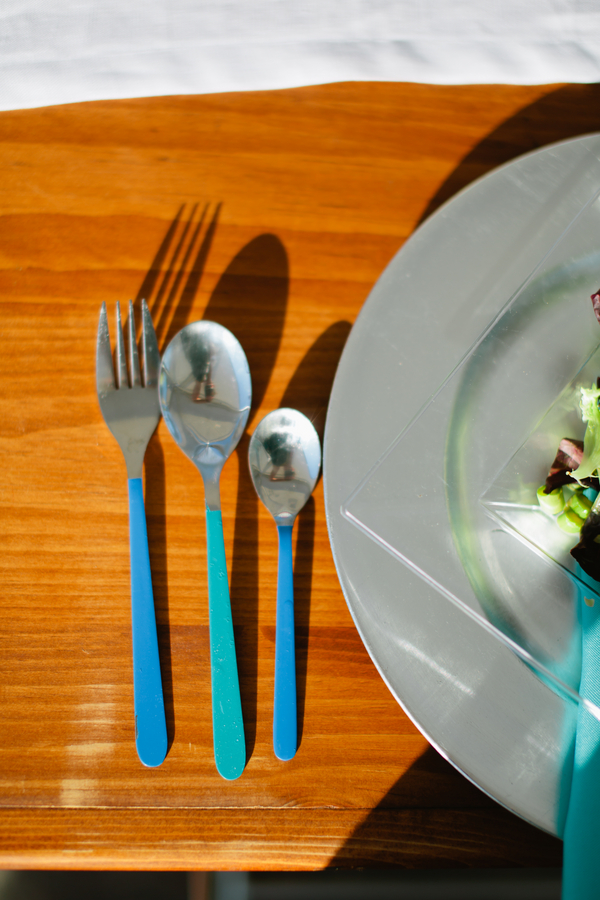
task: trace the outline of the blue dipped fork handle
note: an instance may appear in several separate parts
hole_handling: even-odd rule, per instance
[[[150,566],[142,478],[130,478],[128,482],[129,506],[132,627],[136,745],[139,758],[144,765],[150,767],[160,766],[166,756],[168,745],[155,612]]]

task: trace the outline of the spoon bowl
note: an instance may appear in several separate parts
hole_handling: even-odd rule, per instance
[[[240,776],[245,765],[245,742],[223,536],[219,483],[222,469],[243,434],[251,406],[251,378],[244,351],[234,335],[224,327],[210,321],[198,321],[185,327],[171,341],[163,356],[159,378],[159,398],[163,417],[175,441],[199,470],[204,482],[206,510],[213,729],[215,760],[219,773],[230,781]]]
[[[254,485],[259,497],[274,518],[277,525],[293,525],[294,519],[311,495],[319,474],[321,459],[320,442],[315,428],[307,417],[294,409],[277,409],[262,420],[252,436],[249,451],[249,464]]]
[[[223,466],[242,436],[249,414],[251,402],[251,380],[247,360],[241,345],[230,331],[217,323],[198,321],[187,326],[178,333],[169,344],[163,356],[159,379],[159,397],[164,419],[174,439],[199,470],[207,488],[207,478],[209,483],[206,499],[208,508],[220,509],[220,501],[215,507],[210,486],[217,484]]]
[[[284,408],[268,414],[259,424],[252,436],[249,449],[249,465],[252,479],[259,497],[274,518],[278,530],[279,554],[277,597],[273,739],[275,753],[279,759],[288,760],[295,755],[297,747],[297,729],[292,546],[292,532],[295,518],[311,495],[318,477],[321,463],[321,452],[318,434],[308,418],[296,410]]]

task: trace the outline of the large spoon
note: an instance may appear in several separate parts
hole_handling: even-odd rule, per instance
[[[278,529],[279,555],[277,594],[273,743],[276,756],[282,760],[289,760],[295,755],[297,747],[297,728],[292,533],[295,518],[310,497],[318,477],[321,461],[321,452],[318,434],[308,418],[296,410],[283,408],[270,413],[262,420],[252,435],[249,448],[249,464],[252,479],[259,497],[274,518]]]
[[[159,378],[159,396],[163,417],[175,441],[197,467],[204,481],[206,513],[213,734],[216,767],[222,777],[231,780],[241,776],[246,760],[244,732],[223,535],[219,483],[222,468],[243,434],[251,406],[251,381],[247,359],[240,344],[230,331],[214,322],[198,321],[185,327],[173,338],[163,355]]]

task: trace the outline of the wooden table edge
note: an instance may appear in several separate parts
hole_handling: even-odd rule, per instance
[[[531,827],[500,808],[436,809],[309,809],[303,808],[273,809],[237,808],[222,809],[58,808],[4,808],[0,813],[0,869],[146,870],[211,871],[317,870],[329,867],[461,868],[550,867],[560,865],[560,841],[548,835],[536,834],[536,847],[531,847]],[[496,837],[492,847],[488,835],[493,832]]]

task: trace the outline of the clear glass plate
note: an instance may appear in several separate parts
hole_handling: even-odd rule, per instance
[[[563,535],[535,506],[535,489],[543,483],[561,437],[583,438],[584,427],[578,411],[578,386],[592,384],[600,373],[600,329],[589,298],[600,286],[600,200],[598,195],[586,205],[448,377],[343,504],[343,515],[436,589],[468,618],[515,652],[552,689],[576,702],[583,700],[600,719],[600,710],[579,696],[580,658],[579,595],[600,595],[600,585],[579,578],[568,551],[577,540]]]

